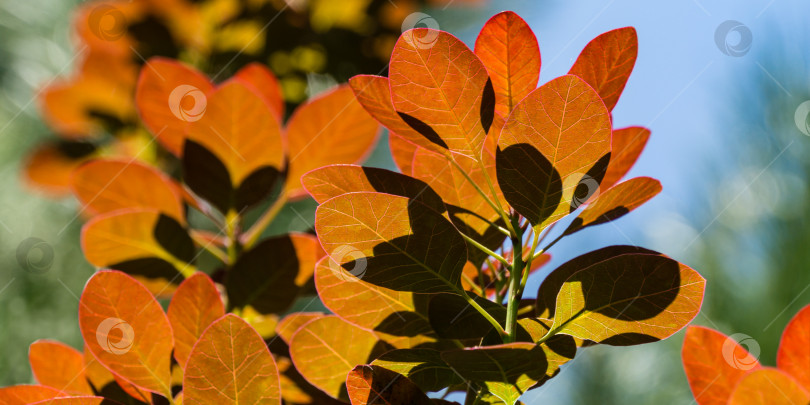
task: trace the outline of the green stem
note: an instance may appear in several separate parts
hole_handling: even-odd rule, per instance
[[[264,231],[272,222],[277,216],[288,200],[287,194],[282,191],[282,192],[271,206],[253,225],[249,230],[244,233],[243,238],[243,245],[245,249],[248,249],[256,243]]]
[[[520,283],[522,279],[525,265],[522,252],[523,247],[522,242],[522,235],[517,235],[512,237],[513,251],[513,260],[512,267],[510,272],[506,321],[505,330],[506,335],[504,339],[504,343],[511,343],[516,341],[517,329],[517,315],[519,303],[521,298]]]
[[[197,234],[193,229],[190,233],[192,240],[202,247],[202,248],[210,253],[216,257],[224,263],[228,263],[228,258],[227,254],[220,249],[214,246],[213,242],[205,240],[198,234]]]
[[[227,241],[227,253],[228,263],[232,265],[235,263],[238,257],[240,249],[240,244],[238,234],[239,223],[241,218],[239,214],[232,210],[226,214],[225,221]]]
[[[496,259],[508,267],[510,266],[509,262],[505,258],[479,243],[472,238],[460,232],[459,232],[463,238],[474,246],[483,251],[483,252]]]

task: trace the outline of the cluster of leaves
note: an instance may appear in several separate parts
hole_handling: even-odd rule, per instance
[[[362,76],[297,108],[283,128],[284,105],[276,78],[263,65],[250,65],[219,85],[189,66],[164,58],[150,59],[140,73],[134,102],[144,125],[181,164],[180,180],[148,165],[113,159],[95,160],[81,166],[71,178],[71,187],[91,218],[82,231],[82,247],[89,262],[102,269],[85,286],[78,313],[86,354],[47,341],[32,346],[32,367],[41,385],[0,389],[0,399],[10,403],[98,403],[102,401],[167,403],[406,404],[448,403],[428,396],[429,392],[467,392],[467,403],[515,404],[523,393],[548,381],[585,345],[631,345],[661,340],[686,326],[700,310],[705,282],[697,272],[660,253],[633,246],[612,246],[585,254],[553,270],[540,287],[536,299],[523,298],[528,276],[549,261],[548,249],[569,234],[619,218],[661,192],[657,180],[641,177],[620,182],[639,156],[650,134],[643,128],[612,129],[611,113],[634,65],[638,43],[632,27],[610,31],[589,42],[569,73],[538,87],[541,54],[534,34],[518,15],[505,11],[486,22],[473,51],[447,32],[422,28],[406,31],[394,45],[388,77]],[[286,202],[308,194],[320,204],[316,212],[316,236],[295,233],[262,239],[262,233]],[[375,119],[390,129],[391,152],[402,173],[356,165],[373,145],[380,128]],[[289,312],[296,299],[314,290],[330,313]],[[220,263],[210,277],[199,272],[195,259],[205,250]],[[550,242],[545,242],[556,222],[576,212],[574,220]],[[244,214],[269,200],[273,201],[248,228]],[[42,364],[59,357],[57,373]],[[171,298],[166,315],[156,299]],[[195,89],[179,100],[175,95],[178,88]],[[215,230],[198,226],[192,214]],[[196,108],[201,98],[207,102],[204,112]]]
[[[468,403],[515,403],[522,394],[555,376],[580,347],[596,344],[630,345],[662,340],[687,325],[699,311],[706,282],[697,272],[660,253],[632,246],[612,246],[582,255],[552,271],[540,287],[536,299],[522,299],[528,276],[548,260],[547,250],[566,235],[620,218],[661,191],[657,180],[641,177],[619,182],[634,163],[649,136],[645,128],[612,129],[611,114],[635,62],[637,47],[635,29],[623,28],[603,34],[588,44],[569,73],[537,87],[541,61],[536,38],[525,22],[514,13],[504,12],[487,21],[472,50],[447,32],[420,28],[404,32],[393,49],[388,77],[356,76],[349,81],[363,107],[391,132],[391,150],[402,173],[350,165],[331,165],[305,174],[301,181],[319,205],[316,215],[315,231],[327,255],[315,269],[315,284],[322,301],[335,315],[322,316],[301,326],[290,341],[292,359],[303,376],[330,395],[357,403],[426,403],[425,391],[467,391]],[[539,249],[555,222],[576,211],[580,214],[552,241]],[[381,343],[393,350],[379,355]]]
[[[688,328],[683,348],[682,357],[685,371],[696,403],[702,405],[732,405],[779,404],[792,405],[810,403],[810,306],[806,306],[791,320],[783,332],[777,355],[777,368],[763,367],[756,357],[758,353],[752,354],[743,346],[734,339],[712,329],[694,326]]]
[[[132,158],[168,169],[174,164],[172,157],[150,142],[152,135],[141,126],[133,100],[139,71],[147,59],[158,56],[181,60],[219,79],[230,76],[253,61],[270,65],[279,77],[287,105],[291,109],[307,99],[308,75],[320,74],[342,81],[357,73],[384,71],[391,48],[400,32],[404,19],[428,3],[440,3],[444,0],[379,0],[356,2],[351,6],[326,0],[306,1],[172,0],[162,1],[140,0],[95,0],[82,3],[76,10],[73,25],[76,48],[74,72],[68,77],[56,79],[39,93],[42,117],[59,139],[39,145],[29,157],[25,170],[26,181],[39,191],[55,196],[68,195],[71,170],[89,159],[110,156]],[[455,1],[456,7],[465,2]]]

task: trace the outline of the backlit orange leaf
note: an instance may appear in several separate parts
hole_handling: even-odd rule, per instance
[[[614,129],[612,133],[611,144],[611,158],[606,172],[604,178],[600,184],[600,190],[606,190],[612,187],[624,177],[635,164],[643,150],[650,136],[650,131],[642,127],[628,127],[620,129]]]
[[[171,387],[170,362],[174,341],[170,324],[160,305],[146,288],[135,280],[123,273],[114,271],[102,271],[97,273],[89,280],[81,297],[79,309],[79,322],[83,338],[88,348],[101,363],[115,374],[141,389],[168,397],[172,396]]]
[[[810,392],[810,306],[806,306],[792,319],[785,329],[782,336],[777,357],[777,362],[778,368],[788,373],[800,383],[806,390]]]
[[[443,213],[446,209],[441,197],[426,183],[418,179],[383,169],[358,166],[354,165],[330,165],[308,172],[300,180],[308,192],[317,202],[322,203],[331,198],[354,192],[378,192],[412,198],[421,202],[437,212]]]
[[[733,339],[719,332],[708,328],[697,326],[690,326],[687,330],[682,350],[682,358],[686,375],[697,405],[722,405],[727,404],[735,387],[748,371],[760,369],[759,361]]]
[[[207,95],[213,91],[214,86],[205,75],[185,64],[166,58],[157,57],[149,60],[141,70],[135,94],[135,103],[143,123],[163,146],[173,154],[181,156],[187,125],[202,118],[208,109]]]
[[[466,258],[465,242],[450,222],[420,202],[397,196],[379,193],[360,192],[347,194],[330,199],[319,206],[316,212],[316,230],[322,245],[329,256],[341,266],[346,277],[355,277],[376,285],[396,290],[425,293],[442,292],[460,293],[460,278]]]
[[[428,405],[432,404],[431,400],[409,379],[395,372],[379,366],[367,365],[358,365],[348,374],[346,382],[352,405]]]
[[[68,195],[71,191],[71,180],[72,172],[90,157],[86,152],[93,153],[93,148],[87,148],[77,157],[73,157],[65,152],[59,144],[44,144],[39,146],[27,157],[23,167],[24,179],[28,186],[50,196],[57,197]]]
[[[359,75],[351,78],[349,84],[356,96],[357,100],[370,115],[391,132],[390,137],[398,136],[410,143],[443,154],[444,148],[427,138],[406,122],[403,118],[393,107],[389,82],[389,78],[370,75]]]
[[[810,403],[810,393],[802,387],[797,381],[784,371],[773,368],[763,368],[749,373],[742,378],[736,387],[728,402],[729,405],[801,405]]]
[[[586,201],[590,195],[580,195],[578,190],[592,182],[598,184],[604,173],[610,152],[611,121],[609,112],[593,89],[576,76],[567,75],[552,80],[531,93],[518,104],[508,119],[498,141],[497,171],[498,181],[507,201],[539,230],[561,218]]]
[[[325,306],[332,312],[348,322],[365,329],[400,336],[415,336],[421,334],[433,334],[426,313],[427,297],[407,292],[396,291],[370,284],[360,279],[345,274],[345,270],[327,256],[318,263],[315,272],[315,282],[318,293]]]
[[[269,193],[284,164],[284,152],[280,124],[262,97],[238,80],[230,80],[206,96],[207,106],[199,119],[189,123],[183,155],[184,180],[194,192],[209,201],[222,211],[226,212],[233,207],[237,211],[257,202]],[[213,172],[215,166],[219,171]]]
[[[496,105],[494,111],[504,117],[508,117],[514,107],[521,100],[537,87],[541,64],[541,57],[539,47],[534,34],[526,22],[514,12],[507,11],[497,14],[489,19],[480,32],[475,44],[475,53],[486,66],[494,88]]]
[[[449,33],[425,28],[418,28],[404,32],[397,42],[391,57],[389,72],[390,86],[394,107],[408,124],[432,142],[452,152],[474,158],[479,158],[487,134],[494,118],[495,95],[492,83],[482,62],[465,44]]]
[[[153,209],[124,209],[97,216],[86,223],[82,230],[82,249],[88,261],[98,267],[114,268],[145,279],[160,280],[162,284],[177,284],[181,279],[179,273],[189,274],[194,271],[191,263],[195,257],[195,248],[185,228],[174,219]]]
[[[647,254],[622,254],[593,263],[581,268],[568,277],[557,295],[556,308],[553,318],[552,332],[612,345],[629,345],[653,342],[670,336],[688,324],[699,312],[706,281],[694,270],[663,255]],[[601,256],[602,252],[596,251],[582,256],[594,255]]]
[[[293,335],[290,345],[290,354],[295,367],[308,382],[335,398],[348,399],[345,384],[347,374],[357,365],[367,364],[374,360],[377,356],[388,349],[373,333],[357,327],[335,316],[325,316],[311,321],[303,326]]]
[[[288,145],[289,160],[286,187],[286,192],[291,199],[304,196],[306,192],[300,183],[300,177],[308,171],[330,164],[349,164],[358,163],[365,159],[376,141],[379,130],[379,126],[356,100],[352,91],[348,86],[344,85],[308,101],[297,109],[289,119],[285,132]]]
[[[185,216],[181,196],[175,183],[163,173],[152,167],[134,161],[116,160],[93,160],[74,170],[71,184],[74,194],[83,205],[84,209],[93,214],[101,214],[125,208],[152,208],[170,216],[181,223],[185,223]]]
[[[276,115],[277,119],[280,123],[284,116],[284,99],[281,87],[276,77],[265,65],[253,62],[245,66],[234,75],[234,78],[252,87],[256,92],[262,96],[267,104]]]
[[[219,293],[211,279],[203,273],[198,273],[182,282],[173,295],[167,311],[167,315],[170,322],[175,340],[175,345],[173,354],[179,365],[184,369],[190,352],[195,344],[208,326],[225,314],[224,306]]]
[[[564,234],[571,234],[588,227],[610,222],[623,216],[645,203],[660,192],[662,188],[659,181],[648,177],[637,177],[618,184],[599,195],[576,217],[566,230]]]
[[[638,43],[636,31],[632,26],[613,30],[600,35],[587,44],[577,59],[569,74],[577,75],[595,89],[603,100],[608,110],[612,110],[616,104],[634,67],[638,51]]]
[[[54,398],[69,395],[54,388],[38,385],[18,385],[0,388],[0,401],[5,405],[24,405]]]
[[[413,159],[416,152],[419,148],[414,144],[395,134],[389,134],[389,147],[394,161],[401,173],[408,175],[412,175]]]
[[[35,405],[69,405],[120,405],[120,403],[103,397],[93,396],[82,396],[78,397],[71,397],[55,398],[31,403]]]
[[[71,347],[59,342],[43,340],[38,340],[29,346],[29,360],[34,377],[40,384],[73,394],[81,394],[92,395],[93,391],[85,376],[84,356],[78,351]]]
[[[296,312],[288,315],[277,324],[276,329],[276,334],[280,337],[289,345],[292,337],[299,328],[310,321],[325,316],[325,314],[318,312]]]
[[[183,384],[184,404],[281,404],[278,370],[274,360],[262,338],[254,329],[238,316],[229,313],[213,323],[202,335],[192,350],[185,369]]]
[[[425,348],[391,350],[377,358],[372,364],[398,373],[406,377],[426,392],[431,391],[437,391],[452,385],[463,383],[462,379],[441,357],[441,351]]]

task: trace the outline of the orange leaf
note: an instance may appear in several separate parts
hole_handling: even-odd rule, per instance
[[[28,186],[49,196],[60,197],[68,195],[71,191],[71,176],[74,170],[94,153],[93,147],[88,148],[86,144],[49,144],[45,143],[37,146],[26,159],[23,170],[24,178]],[[75,158],[66,153],[65,148],[70,149],[84,150],[81,157]]]
[[[603,100],[608,110],[612,110],[616,104],[622,92],[633,69],[636,60],[638,49],[638,43],[636,31],[632,26],[613,30],[602,34],[589,42],[580,54],[569,73],[578,76],[594,88]]]
[[[412,381],[398,373],[379,366],[367,365],[358,365],[348,374],[346,382],[349,397],[353,405],[429,405],[433,403]]]
[[[349,84],[356,96],[357,100],[370,115],[389,130],[389,136],[395,136],[400,137],[410,143],[442,154],[445,148],[440,146],[435,141],[427,138],[406,122],[393,107],[388,78],[370,75],[359,75],[351,78]]]
[[[124,380],[120,377],[114,375],[94,357],[87,346],[85,345],[83,356],[86,377],[95,392],[99,392],[106,397],[123,402],[131,402],[130,397],[145,404],[151,402],[151,393],[139,389]]]
[[[288,315],[277,324],[276,328],[276,332],[289,346],[292,337],[299,328],[305,324],[315,319],[325,316],[325,314],[317,312],[305,313],[307,312],[295,312]]]
[[[187,363],[183,382],[184,404],[281,404],[278,371],[274,360],[261,336],[252,327],[239,317],[229,313],[213,323],[202,335],[192,350]]]
[[[329,310],[346,321],[364,329],[399,336],[415,336],[419,334],[433,334],[432,329],[425,313],[427,301],[427,297],[407,292],[400,292],[373,285],[350,275],[345,275],[345,270],[328,257],[324,257],[318,264],[315,271],[315,282],[319,297]]]
[[[40,384],[70,393],[92,395],[93,391],[88,382],[85,375],[84,356],[79,352],[71,347],[59,342],[43,340],[38,340],[29,346],[29,360],[34,377]]]
[[[0,388],[0,402],[4,405],[25,405],[66,395],[68,395],[56,389],[39,385],[16,385],[7,387]]]
[[[777,362],[778,368],[792,375],[806,390],[810,391],[810,305],[803,308],[790,322],[785,329],[782,336],[777,357]]]
[[[495,96],[492,83],[482,62],[465,44],[447,32],[421,28],[403,32],[392,51],[389,70],[390,86],[394,107],[408,124],[434,143],[453,152],[473,158],[480,156],[486,135],[494,119]]]
[[[84,209],[94,214],[99,214],[125,208],[151,208],[156,209],[172,217],[181,223],[185,222],[182,199],[177,186],[173,181],[160,171],[147,165],[132,161],[114,160],[94,160],[83,165],[74,171],[71,183],[74,194],[83,205]]]
[[[400,170],[401,173],[411,176],[412,172],[413,160],[415,154],[419,147],[414,144],[395,134],[389,133],[389,147],[394,161],[396,165]]]
[[[576,76],[567,75],[552,80],[531,93],[518,104],[508,119],[498,141],[497,172],[499,184],[507,201],[537,229],[541,229],[568,214],[590,196],[574,195],[582,184],[601,180],[610,152],[611,121],[609,112],[593,89]]]
[[[600,185],[601,190],[606,190],[612,187],[627,174],[637,161],[645,146],[650,136],[650,130],[640,127],[627,127],[629,128],[616,129],[612,131],[611,158],[605,175]]]
[[[240,69],[233,77],[238,80],[248,85],[260,95],[262,96],[267,104],[276,115],[276,119],[280,122],[283,120],[285,105],[281,87],[276,77],[265,65],[253,62]]]
[[[335,398],[346,399],[345,382],[347,374],[357,365],[370,363],[380,354],[388,349],[373,333],[357,327],[335,316],[325,316],[311,321],[298,329],[291,339],[290,350],[291,358],[296,368],[308,382]]]
[[[211,279],[205,273],[198,273],[182,282],[174,294],[167,310],[167,315],[171,324],[175,341],[174,356],[180,366],[184,369],[191,349],[208,326],[225,314],[225,308],[219,293]]]
[[[114,271],[102,271],[95,274],[88,282],[80,299],[79,318],[82,335],[88,348],[99,361],[112,372],[141,389],[168,397],[172,396],[171,387],[170,362],[174,341],[170,324],[160,305],[146,288],[135,280],[123,273]]]
[[[637,177],[621,183],[609,189],[595,198],[568,227],[564,234],[569,235],[585,228],[609,222],[619,218],[642,205],[658,194],[662,189],[660,181],[647,177]]]
[[[346,276],[360,278],[370,283],[395,290],[425,293],[435,293],[439,292],[460,293],[460,278],[466,259],[466,247],[465,242],[453,225],[441,215],[420,202],[403,197],[380,193],[358,192],[343,195],[333,198],[320,205],[317,210],[315,227],[321,243],[327,254],[343,267]]]
[[[221,210],[226,211],[240,201],[232,201],[231,190],[239,190],[244,185],[262,190],[248,190],[244,192],[256,192],[269,193],[276,178],[283,168],[284,154],[280,125],[263,98],[240,81],[230,80],[207,95],[207,108],[199,120],[189,123],[187,130],[187,138],[183,154],[184,178],[194,192],[211,202]],[[202,151],[212,154],[227,171],[227,179],[212,179],[207,171],[213,162],[203,161],[201,155]],[[256,178],[258,172],[261,176],[261,188],[251,184]],[[220,181],[215,185],[210,184],[215,180]],[[244,207],[236,206],[237,211]]]
[[[379,126],[369,115],[357,101],[351,89],[344,85],[303,104],[291,116],[286,129],[286,138],[288,143],[289,163],[286,187],[286,192],[290,198],[298,198],[304,196],[306,192],[300,183],[300,177],[307,172],[316,168],[331,164],[353,164],[364,160],[375,143],[379,132]]]
[[[150,59],[141,70],[135,93],[135,103],[142,120],[147,128],[165,148],[175,155],[181,156],[187,125],[202,118],[207,111],[207,95],[215,88],[206,76],[193,68],[171,59],[156,57]]]
[[[810,403],[810,394],[798,382],[785,372],[774,368],[765,368],[748,373],[742,378],[728,401],[728,405],[804,405]]]
[[[489,19],[480,32],[475,44],[475,53],[485,65],[491,78],[495,93],[495,112],[507,118],[516,104],[537,87],[541,64],[541,57],[539,47],[535,36],[528,24],[514,12],[506,11],[498,14]]]
[[[708,328],[697,326],[690,326],[687,330],[682,350],[682,359],[686,375],[697,404],[702,405],[726,405],[735,387],[747,372],[761,368],[758,360],[733,339],[717,331]]]
[[[301,178],[301,182],[312,197],[319,203],[323,203],[331,198],[354,192],[378,192],[412,198],[423,203],[439,213],[443,213],[446,209],[441,197],[435,193],[427,183],[409,176],[382,169],[352,165],[330,165],[308,172]]]
[[[157,293],[167,284],[178,283],[178,272],[191,273],[194,267],[189,264],[195,257],[195,248],[185,228],[175,220],[153,209],[125,209],[97,216],[85,224],[82,230],[82,248],[88,261],[98,267],[114,268],[137,276],[156,281]],[[166,294],[172,291],[161,291]]]
[[[120,405],[118,402],[101,397],[93,396],[83,396],[79,397],[71,397],[55,398],[32,403],[32,405],[51,405],[49,404],[58,405]]]

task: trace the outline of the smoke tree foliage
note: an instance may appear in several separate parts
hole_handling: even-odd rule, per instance
[[[600,344],[620,346],[648,343],[667,338],[688,324],[700,310],[705,282],[696,271],[660,253],[634,246],[612,246],[583,254],[551,272],[532,299],[525,298],[527,278],[549,261],[549,249],[565,236],[620,218],[662,191],[658,180],[642,177],[621,181],[643,150],[650,131],[639,127],[613,129],[611,115],[636,60],[637,40],[634,28],[611,30],[588,43],[569,73],[537,87],[541,63],[538,41],[526,23],[514,13],[504,11],[486,22],[472,50],[449,33],[420,27],[404,32],[393,49],[388,77],[361,76],[300,106],[283,126],[280,92],[271,72],[260,65],[250,65],[223,83],[214,83],[194,69],[173,60],[153,58],[140,73],[135,100],[141,120],[167,152],[179,157],[179,174],[121,160],[92,160],[73,173],[72,188],[90,218],[82,232],[82,248],[89,262],[102,269],[90,279],[80,299],[79,322],[85,344],[84,353],[55,342],[40,341],[31,345],[31,365],[39,385],[1,388],[0,399],[6,403],[335,404],[441,404],[448,393],[464,392],[467,404],[516,404],[521,395],[553,378],[580,348]],[[261,236],[284,204],[309,195],[318,202],[314,235]],[[358,166],[377,139],[379,123],[389,129],[392,155],[401,172]],[[299,297],[315,291],[330,313],[289,311]],[[197,270],[197,258],[203,250],[222,264],[211,276]],[[202,213],[216,232],[189,223],[190,211]],[[268,208],[249,225],[244,213],[259,206]],[[575,214],[568,227],[551,232],[555,222]],[[158,300],[169,300],[165,312]]]

